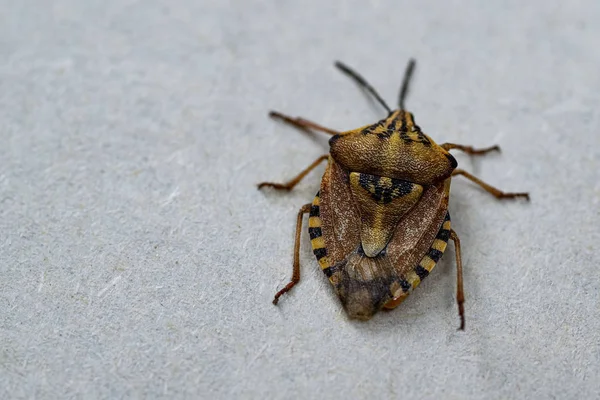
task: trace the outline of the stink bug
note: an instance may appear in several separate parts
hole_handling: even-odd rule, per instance
[[[297,215],[292,280],[274,296],[274,304],[300,280],[299,248],[303,215],[309,213],[309,233],[313,251],[323,271],[330,281],[350,318],[367,320],[382,308],[391,309],[397,307],[406,297],[431,271],[443,255],[449,239],[454,242],[457,272],[457,301],[460,319],[460,330],[464,329],[464,299],[460,243],[458,235],[452,230],[448,206],[451,178],[460,174],[478,185],[498,199],[529,198],[528,193],[506,193],[491,186],[467,172],[457,168],[457,162],[448,150],[456,149],[472,155],[480,155],[499,150],[498,146],[480,149],[452,143],[436,144],[416,123],[412,113],[405,110],[404,103],[415,64],[415,60],[410,60],[405,72],[399,96],[399,109],[393,111],[364,78],[342,63],[336,61],[335,66],[375,98],[388,113],[387,117],[373,124],[349,131],[336,131],[302,118],[293,118],[273,111],[269,115],[303,130],[314,130],[332,135],[329,141],[330,151],[316,160],[293,179],[284,184],[267,182],[259,183],[258,188],[268,187],[289,191],[312,170],[324,161],[328,162],[317,194],[312,202],[301,207]]]

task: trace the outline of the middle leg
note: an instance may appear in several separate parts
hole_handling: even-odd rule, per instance
[[[489,193],[498,199],[508,199],[521,197],[526,198],[529,202],[529,194],[525,192],[514,193],[510,193],[504,192],[484,182],[480,179],[476,177],[468,172],[461,169],[457,169],[452,172],[452,176],[461,175],[475,183],[480,186]]]
[[[303,215],[310,212],[312,204],[309,203],[304,205],[299,211],[297,217],[294,251],[293,268],[293,272],[292,277],[289,283],[282,289],[276,293],[273,300],[273,304],[277,305],[280,296],[292,289],[300,280],[300,264],[299,260],[300,244],[301,232]]]

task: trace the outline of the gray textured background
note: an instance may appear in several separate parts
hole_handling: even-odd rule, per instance
[[[350,398],[541,399],[598,398],[600,394],[600,280],[595,255],[600,239],[600,3],[596,1],[414,1],[209,1],[25,0],[0,3],[0,398],[310,398]],[[320,171],[310,175],[292,194],[256,191],[259,180],[287,180],[326,150],[326,137],[305,135],[265,117],[269,108],[300,115],[336,129],[350,129],[375,121],[385,114],[331,65],[335,59],[343,60],[366,76],[393,103],[407,59],[417,57],[418,67],[408,104],[421,127],[435,139],[482,146],[499,143],[504,153],[477,160],[458,154],[461,166],[504,190],[530,190],[533,202],[499,202],[461,178],[455,179],[450,207],[454,227],[462,238],[465,273],[467,331],[457,332],[453,246],[434,272],[401,307],[365,323],[348,320],[312,255],[306,236],[301,249],[303,281],[275,308],[271,297],[290,277],[295,213],[317,190]]]

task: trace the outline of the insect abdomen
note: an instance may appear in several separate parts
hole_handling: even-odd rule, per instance
[[[450,236],[451,222],[449,213],[447,212],[443,223],[427,253],[422,258],[420,262],[407,274],[406,279],[410,285],[410,290],[393,299],[384,305],[384,308],[392,309],[398,306],[410,293],[414,289],[426,278],[444,254]]]

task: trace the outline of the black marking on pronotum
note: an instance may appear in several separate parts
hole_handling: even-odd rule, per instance
[[[401,124],[400,129],[399,129],[401,133],[403,133],[407,132],[407,120],[405,115],[403,114],[401,114]]]
[[[320,227],[309,227],[308,229],[310,238],[311,240],[322,236],[322,231]]]
[[[376,123],[368,126],[361,131],[361,134],[366,136],[367,135],[372,133],[379,128],[383,127],[385,124],[386,119],[382,119]]]
[[[384,131],[378,134],[378,137],[384,139],[384,138],[388,138],[392,136],[396,130],[397,123],[398,117],[394,117],[387,126]]]
[[[412,138],[408,135],[407,131],[400,131],[399,133],[400,137],[406,145],[407,144],[411,144],[414,142]]]
[[[368,134],[372,133],[373,127],[374,126],[369,126],[367,127],[361,131],[361,134],[364,136],[368,135]]]
[[[419,130],[415,130],[419,139],[419,142],[426,146],[431,146],[431,144],[430,140],[426,137],[424,133],[420,131],[420,127]],[[416,126],[415,126],[415,127],[419,128]]]

